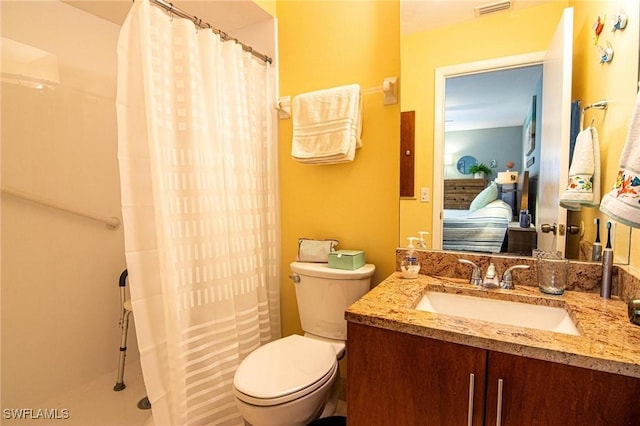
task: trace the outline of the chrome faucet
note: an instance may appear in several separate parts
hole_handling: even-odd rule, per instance
[[[470,278],[469,283],[473,285],[482,285],[482,281],[480,269],[475,263],[469,260],[465,259],[459,259],[459,262],[465,264],[472,266],[472,273]]]
[[[502,279],[500,283],[500,287],[504,289],[514,289],[515,287],[513,283],[512,272],[515,269],[528,269],[531,267],[527,265],[516,265],[509,267],[504,273]]]
[[[486,288],[496,288],[500,287],[500,283],[499,283],[495,266],[493,263],[490,263],[489,267],[488,267],[484,278],[482,282],[482,286]]]

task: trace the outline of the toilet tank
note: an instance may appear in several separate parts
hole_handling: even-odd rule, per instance
[[[345,270],[329,268],[327,263],[292,262],[290,266],[294,283],[300,319],[303,330],[307,333],[326,338],[340,340],[347,340],[347,325],[344,316],[345,310],[352,304],[370,290],[371,278],[375,270],[375,265],[367,264],[355,270]]]

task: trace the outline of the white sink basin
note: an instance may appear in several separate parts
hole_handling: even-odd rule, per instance
[[[415,309],[425,311],[497,323],[543,330],[573,335],[580,334],[574,323],[566,310],[562,308],[536,305],[518,302],[499,300],[455,294],[427,291]]]

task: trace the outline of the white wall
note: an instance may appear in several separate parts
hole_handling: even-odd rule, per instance
[[[118,324],[120,308],[118,278],[125,266],[122,228],[112,232],[100,223],[3,194],[1,229],[2,292],[1,297],[2,352],[1,379],[3,408],[37,407],[38,403],[117,368],[120,331]],[[2,184],[54,200],[58,203],[92,211],[108,216],[121,216],[117,153],[115,99],[116,75],[116,42],[120,27],[57,1],[29,2],[5,2],[1,2],[2,36],[41,49],[57,57],[60,84],[52,90],[40,90],[2,80]],[[132,326],[129,341],[128,359],[132,361],[139,357]]]

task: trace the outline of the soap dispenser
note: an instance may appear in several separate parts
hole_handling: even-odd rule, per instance
[[[407,249],[407,253],[401,262],[400,268],[401,272],[401,277],[409,279],[414,279],[418,277],[420,269],[420,265],[417,259],[413,242],[418,238],[414,237],[408,237],[409,243]]]

